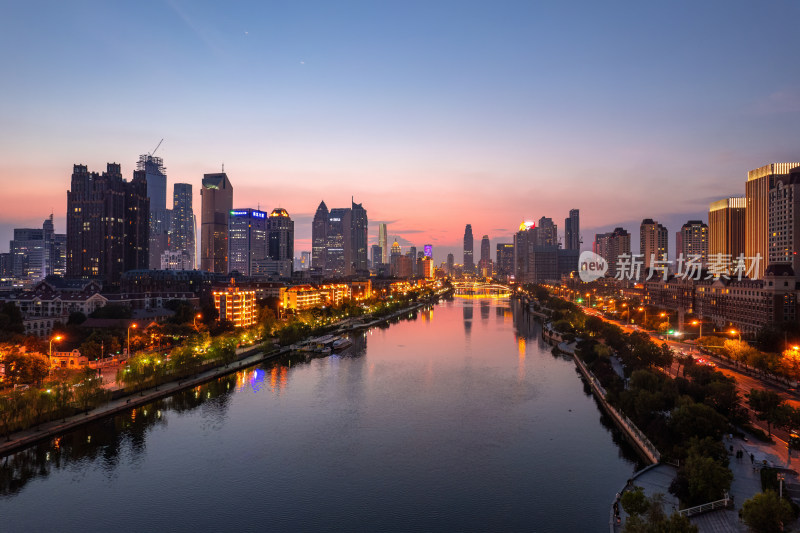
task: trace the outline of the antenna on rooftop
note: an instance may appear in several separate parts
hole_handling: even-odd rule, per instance
[[[224,163],[222,163],[222,171],[224,174]]]

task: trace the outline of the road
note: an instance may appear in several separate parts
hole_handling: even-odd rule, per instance
[[[584,312],[589,315],[595,316],[607,322],[618,325],[627,333],[638,331],[646,333],[656,343],[666,343],[675,351],[683,352],[692,356],[696,359],[700,357],[715,363],[717,370],[726,376],[734,379],[736,383],[736,389],[742,399],[753,389],[773,391],[780,395],[788,404],[795,408],[800,408],[800,397],[795,393],[788,392],[784,387],[780,387],[738,370],[728,361],[713,355],[701,354],[695,345],[690,343],[665,339],[634,326],[611,319],[604,316],[596,310],[584,307]],[[788,441],[789,433],[783,429],[773,428],[772,435],[775,441],[774,452],[784,459],[788,460]],[[754,413],[748,409],[751,424],[761,429],[766,433],[768,432],[767,424],[757,419]],[[670,377],[677,377],[678,363],[674,362],[669,371]],[[746,400],[744,404],[746,408]]]

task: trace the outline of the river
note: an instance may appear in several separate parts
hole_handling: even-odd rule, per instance
[[[0,459],[0,531],[170,530],[363,531],[608,531],[608,512],[614,495],[637,468],[638,459],[600,410],[569,358],[554,356],[540,338],[540,325],[509,300],[456,298],[413,313],[389,325],[353,334],[354,345],[343,354],[309,359],[299,354],[254,367],[79,430]]]

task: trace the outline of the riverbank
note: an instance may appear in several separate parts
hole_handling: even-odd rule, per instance
[[[162,383],[156,386],[126,394],[88,411],[69,416],[64,419],[45,422],[33,428],[18,431],[9,435],[8,439],[0,443],[0,457],[10,454],[15,451],[87,424],[151,402],[184,390],[189,389],[250,366],[256,365],[291,352],[290,347],[285,347],[264,353],[259,346],[244,349],[237,354],[238,360],[227,366],[220,362],[218,366],[205,370],[196,375]],[[436,303],[441,295],[400,309],[386,316],[364,323],[334,330],[339,334],[370,328],[401,317],[405,313],[414,311],[422,307]]]

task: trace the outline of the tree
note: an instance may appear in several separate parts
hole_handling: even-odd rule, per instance
[[[2,358],[5,368],[6,376],[12,384],[40,384],[47,377],[49,370],[49,363],[46,357],[37,353],[22,353],[17,349],[13,349],[5,353]]]
[[[620,500],[623,508],[628,515],[638,515],[646,513],[650,505],[648,499],[644,493],[642,487],[634,486],[634,488],[623,493]]]
[[[731,471],[713,457],[703,456],[698,449],[690,449],[689,455],[681,465],[675,478],[670,486],[670,492],[678,496],[688,507],[722,499],[730,487],[733,476]]]
[[[649,498],[645,498],[643,494],[636,497],[635,513],[631,513],[623,502],[623,508],[630,514],[623,529],[623,533],[697,533],[698,528],[690,523],[689,519],[674,511],[668,518],[663,509],[663,495],[658,493]],[[623,494],[623,500],[628,493]]]
[[[23,335],[25,331],[21,312],[13,302],[0,302],[0,340],[11,340],[17,335]]]
[[[771,428],[773,424],[780,424],[787,412],[783,409],[784,403],[783,399],[777,393],[767,390],[751,389],[746,396],[750,408],[756,412],[756,417],[760,420],[766,421],[768,426],[768,436],[771,437]]]
[[[744,502],[740,511],[740,516],[750,529],[757,533],[776,533],[784,531],[784,526],[793,519],[791,505],[784,499],[780,499],[777,493],[769,489],[768,491],[756,494],[750,499]]]
[[[74,382],[74,398],[80,409],[86,411],[93,407],[102,399],[105,394],[102,384],[102,379],[96,375],[96,370],[86,367],[81,372],[76,378]]]

